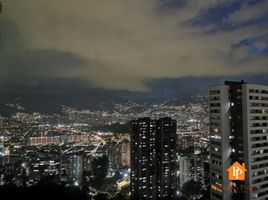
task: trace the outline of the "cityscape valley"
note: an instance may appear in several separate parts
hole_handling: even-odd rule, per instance
[[[208,185],[208,172],[206,168],[208,164],[209,123],[208,114],[208,97],[202,96],[191,97],[192,102],[186,103],[174,100],[159,104],[137,103],[130,101],[123,103],[113,103],[113,110],[97,111],[73,108],[62,105],[62,113],[42,113],[38,112],[30,113],[16,101],[5,105],[14,109],[14,113],[2,113],[0,124],[1,141],[0,146],[1,154],[1,186],[14,185],[18,187],[34,187],[48,180],[57,185],[85,190],[93,198],[103,194],[108,198],[115,198],[119,196],[128,198],[130,191],[130,163],[131,151],[130,147],[131,120],[149,116],[155,119],[166,117],[171,117],[177,121],[176,141],[178,162],[182,165],[180,170],[187,170],[175,175],[181,190],[184,184],[191,180],[195,180],[198,184],[198,190],[206,192]]]
[[[268,0],[0,0],[0,200],[7,200],[148,200],[268,200]]]

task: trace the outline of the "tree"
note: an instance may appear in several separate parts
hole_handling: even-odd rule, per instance
[[[198,199],[198,197],[201,193],[201,183],[197,181],[193,180],[189,180],[191,181],[186,182],[183,186],[181,191],[184,198],[187,199]]]

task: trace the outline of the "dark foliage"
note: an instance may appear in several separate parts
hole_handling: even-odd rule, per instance
[[[0,196],[5,198],[3,199],[8,200],[19,199],[32,200],[37,200],[35,199],[42,200],[55,200],[63,199],[66,200],[90,200],[86,193],[77,188],[67,188],[62,186],[54,185],[50,184],[50,185],[41,184],[36,186],[30,187],[19,187],[11,186],[1,187],[0,190]]]

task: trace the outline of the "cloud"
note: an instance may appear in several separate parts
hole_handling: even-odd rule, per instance
[[[82,58],[67,52],[59,52],[55,50],[41,50],[39,51],[26,51],[19,54],[13,54],[2,58],[1,61],[2,66],[1,69],[1,73],[2,77],[1,82],[7,83],[12,82],[17,82],[24,85],[31,84],[40,82],[44,79],[51,80],[49,79],[64,78],[71,78],[80,72],[76,70],[76,65],[80,66],[81,71],[84,61]]]
[[[268,48],[268,34],[266,34],[261,36],[257,38],[256,39],[255,46],[260,49],[263,49]]]
[[[241,9],[238,10],[230,15],[228,18],[229,21],[236,24],[241,24],[247,22],[251,22],[256,20],[262,17],[268,13],[268,0],[263,0],[265,1],[261,1],[253,5],[247,2],[246,3],[242,5]]]
[[[207,33],[207,27],[200,27],[192,26],[187,22],[199,14],[206,11],[211,7],[230,2],[225,0],[204,0],[200,1],[188,0],[178,5],[175,9],[162,5],[164,9],[159,9],[159,0],[137,0],[133,1],[117,0],[75,0],[67,0],[63,1],[57,0],[9,0],[4,3],[4,18],[16,24],[22,40],[26,41],[22,51],[32,52],[26,66],[16,62],[14,70],[21,68],[31,70],[31,75],[40,78],[58,77],[79,79],[91,86],[107,89],[138,91],[147,91],[151,89],[146,83],[151,80],[166,78],[177,78],[191,76],[196,77],[242,75],[247,73],[252,74],[267,72],[267,57],[257,58],[243,51],[233,53],[233,45],[237,44],[244,39],[258,36],[267,32],[267,27],[258,25],[245,26],[234,30],[221,32]],[[62,56],[68,61],[61,61],[61,67],[57,65],[57,59],[50,62],[49,59],[36,59],[38,52],[52,52],[50,51],[64,53],[58,57]],[[248,60],[248,62],[241,62],[241,57]],[[68,60],[68,56],[72,59],[76,57],[74,62]],[[76,58],[84,60],[76,63]],[[17,48],[16,43],[12,48]],[[44,69],[44,63],[48,68]],[[32,53],[36,51],[37,55]]]

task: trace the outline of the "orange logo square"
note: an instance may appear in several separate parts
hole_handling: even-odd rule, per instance
[[[244,162],[241,166],[240,163],[236,162],[232,165],[232,166],[227,169],[227,170],[229,174],[229,180],[245,180],[245,173],[247,170],[245,168],[245,164]]]

